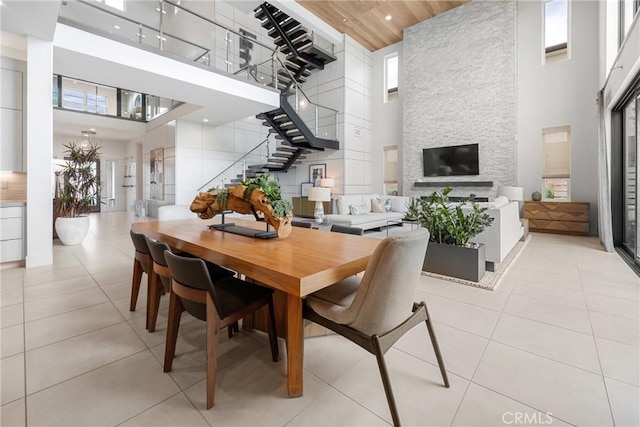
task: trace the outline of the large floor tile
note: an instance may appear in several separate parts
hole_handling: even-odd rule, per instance
[[[591,334],[591,326],[588,314],[586,310],[548,302],[512,294],[507,303],[504,310],[505,313],[529,319],[587,334]]]
[[[333,384],[341,377],[358,363],[362,358],[367,356],[369,353],[350,341],[336,334],[304,339],[304,368],[328,384]]]
[[[23,324],[13,326],[0,329],[0,357],[3,358],[24,352],[24,335]]]
[[[22,427],[26,426],[25,411],[25,399],[23,398],[7,404],[2,406],[0,409],[0,424],[4,427]]]
[[[36,301],[79,291],[91,289],[98,289],[96,284],[88,274],[80,277],[73,278],[42,284],[35,284],[32,286],[24,288],[24,299],[25,303]]]
[[[625,382],[636,386],[640,386],[640,348],[635,346],[625,344],[596,337],[596,342],[604,376],[610,378]]]
[[[461,401],[468,384],[466,380],[449,373],[450,388],[445,388],[439,369],[428,363],[392,348],[385,356],[390,378],[402,423],[408,425],[428,425],[441,426],[450,424]],[[369,410],[390,423],[391,418],[375,356],[364,358],[349,372],[336,382],[335,388]]]
[[[121,323],[29,351],[26,355],[27,377],[27,393],[30,394],[103,366],[146,349],[146,347],[133,331],[125,321]]]
[[[123,426],[137,426],[172,427],[176,426],[195,427],[203,426],[208,427],[209,425],[201,414],[183,393],[179,393],[174,396],[139,414],[120,425]]]
[[[46,270],[44,271],[36,269],[27,269],[24,275],[24,287],[39,286],[50,283],[57,282],[61,282],[72,279],[86,278],[89,275],[84,267],[76,264],[72,267],[66,267]]]
[[[581,290],[581,280],[576,268],[568,268],[564,271],[548,271],[545,264],[550,262],[558,264],[557,260],[541,260],[529,259],[527,264],[520,270],[520,279],[530,283],[548,286],[554,286],[567,289]],[[537,267],[532,268],[533,264]]]
[[[435,323],[434,328],[446,369],[448,371],[470,380],[480,360],[488,341],[487,339],[446,325]],[[437,366],[437,360],[425,324],[420,324],[412,329],[393,346],[395,348],[419,358]]]
[[[640,317],[640,303],[637,301],[603,295],[589,293],[585,293],[585,296],[588,309],[592,311],[626,317],[638,320]]]
[[[273,363],[269,354],[257,351],[254,355],[231,367],[217,373],[215,403],[211,409],[206,410],[206,380],[201,381],[186,391],[187,396],[201,412],[210,425],[220,426],[255,425],[284,425],[291,420],[327,389],[328,385],[308,372],[304,370],[304,393],[302,397],[288,399],[286,389],[286,361],[282,360],[277,363]]]
[[[501,311],[507,301],[508,293],[500,291],[490,291],[485,289],[453,283],[449,283],[438,295],[442,297],[464,302],[498,311]]]
[[[601,376],[498,343],[490,342],[473,379],[473,382],[544,412],[549,412],[555,417],[574,425],[595,426],[611,425],[612,421],[607,396]]]
[[[130,296],[127,297],[111,301],[116,308],[126,320],[130,320],[139,317],[146,317],[146,296],[143,298],[139,298],[136,305],[136,309],[134,311],[130,311]],[[163,301],[168,301],[168,298],[161,298],[161,304],[159,308],[159,313],[168,313],[168,303],[163,305]]]
[[[6,290],[19,288],[23,288],[23,277],[25,270],[24,268],[10,268],[8,269],[0,269],[0,290]]]
[[[0,306],[4,308],[4,307],[23,303],[24,298],[23,291],[22,287],[14,287],[7,289],[0,289]]]
[[[633,284],[619,283],[615,281],[609,281],[594,279],[588,277],[582,278],[582,286],[585,293],[590,293],[632,300],[637,302],[640,301],[640,286],[637,284]]]
[[[146,315],[127,320],[129,324],[147,346],[151,348],[160,344],[164,344],[166,340],[167,328],[167,321],[166,312],[160,312],[157,317],[156,330],[151,334],[146,328]],[[183,312],[178,332],[179,336],[187,335],[198,331],[203,332],[206,328],[206,323],[192,316],[186,312]]]
[[[581,276],[590,280],[605,282],[613,282],[621,285],[640,286],[640,279],[628,266],[621,262],[618,268],[603,269],[601,265],[585,266],[580,267]]]
[[[100,285],[101,288],[109,298],[109,299],[113,301],[131,297],[132,287],[132,280],[130,276],[128,279],[106,285]],[[139,293],[137,301],[142,306],[146,305],[146,299],[148,287],[147,285],[146,274],[143,274],[142,282],[139,289]],[[138,308],[136,305],[136,311]]]
[[[122,322],[123,318],[111,303],[105,303],[82,309],[26,323],[25,326],[25,333],[26,349],[29,350],[59,341],[118,323]]]
[[[51,297],[28,302],[24,303],[25,319],[27,322],[67,312],[88,307],[109,301],[103,291],[98,286],[93,286],[88,289]]]
[[[425,293],[428,298],[429,295],[437,295],[445,289],[449,285],[448,281],[423,275],[422,274],[417,288],[417,290]],[[420,300],[419,298],[416,300]]]
[[[640,324],[639,320],[602,313],[594,312],[589,313],[593,327],[594,336],[636,346],[640,346]]]
[[[150,408],[177,393],[179,389],[167,374],[163,373],[160,365],[149,352],[145,351],[31,395],[27,399],[27,416],[30,424],[35,425],[64,426],[114,426]]]
[[[429,310],[431,317],[434,321],[472,333],[486,338],[490,337],[500,315],[499,312],[469,304],[445,298],[434,296],[427,301]]]
[[[0,401],[1,405],[12,402],[25,396],[25,385],[24,358],[24,354],[23,353],[1,359],[0,360],[0,380],[1,384]]]
[[[580,290],[567,289],[553,285],[544,285],[526,280],[521,280],[513,287],[512,294],[513,294],[558,304],[566,305],[579,308],[586,309],[584,293]]]
[[[374,414],[333,388],[329,388],[318,398],[293,419],[290,423],[286,424],[288,427],[299,426],[388,426],[389,424],[381,418]]]
[[[0,328],[3,328],[11,326],[22,324],[24,320],[23,315],[23,303],[11,305],[0,307]]]
[[[131,284],[133,269],[133,262],[130,267],[121,267],[112,269],[112,270],[99,273],[92,274],[92,276],[99,285],[104,287],[104,286],[122,282],[127,281]],[[143,280],[146,285],[146,274],[143,274]]]
[[[546,412],[540,411],[478,385],[471,382],[453,422],[452,426],[492,427],[506,425],[533,425],[564,426],[569,425],[555,418]]]
[[[605,377],[605,381],[613,415],[614,421],[616,426],[636,427],[640,425],[640,388],[624,383],[622,383]]]
[[[510,315],[504,314],[499,321],[491,340],[498,342],[583,369],[599,374],[601,373],[599,360],[594,341],[592,336],[546,324]]]

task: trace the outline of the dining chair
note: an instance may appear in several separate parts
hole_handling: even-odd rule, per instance
[[[164,254],[166,250],[171,251],[170,247],[165,243],[146,237],[146,242],[151,255],[153,265],[152,270],[154,274],[151,277],[148,294],[147,329],[151,332],[155,331],[161,296],[170,291],[171,285],[170,278],[171,280],[170,272]],[[212,272],[214,281],[235,275],[233,271],[226,269],[215,264],[211,263],[208,269]],[[237,325],[231,325],[229,331],[229,337],[231,337],[234,327],[237,331]],[[196,257],[190,254],[182,253],[180,255],[188,257]]]
[[[420,277],[429,237],[428,229],[420,230],[388,237],[379,244],[370,259],[362,279],[353,276],[310,295],[305,300],[304,317],[341,335],[376,356],[379,369],[394,425],[399,426],[400,420],[385,361],[384,354],[407,332],[418,324],[424,321],[436,356],[445,387],[449,387],[448,377],[429,313],[425,302],[415,303],[414,296]]]
[[[135,311],[137,303],[143,273],[147,273],[147,299],[149,299],[149,292],[152,280],[151,275],[154,274],[152,270],[152,259],[145,235],[141,233],[136,233],[130,230],[130,235],[134,245],[135,251],[134,258],[130,304],[130,311]],[[146,326],[148,328],[149,317],[147,315]],[[148,303],[147,305],[147,312],[148,310]]]
[[[310,222],[300,221],[296,220],[292,220],[291,223],[292,226],[296,227],[307,228],[311,229],[312,227],[312,223]]]
[[[176,344],[182,311],[185,310],[195,317],[206,322],[206,335],[207,409],[211,408],[214,402],[217,360],[217,334],[219,330],[233,324],[242,318],[267,305],[269,314],[268,331],[272,360],[277,363],[279,357],[272,295],[274,290],[246,282],[234,277],[228,277],[214,281],[215,274],[210,270],[212,264],[206,264],[202,259],[179,256],[165,250],[165,256],[171,276],[171,287],[166,345],[165,349],[164,372],[170,372],[175,354]]]
[[[346,234],[359,235],[363,235],[364,233],[364,229],[360,228],[345,226],[340,225],[336,224],[332,224],[330,232],[337,232]]]

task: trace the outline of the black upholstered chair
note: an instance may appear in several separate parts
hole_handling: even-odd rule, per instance
[[[171,282],[170,272],[164,254],[165,251],[172,251],[166,243],[157,241],[147,237],[147,243],[153,263],[153,275],[150,283],[148,303],[148,314],[149,318],[147,325],[149,332],[154,332],[156,324],[160,301],[161,296],[166,292],[170,292]],[[205,261],[208,265],[209,272],[212,272],[214,281],[235,275],[235,272]],[[196,257],[182,252],[180,256],[192,257]],[[230,326],[229,333],[230,337],[232,334],[232,328],[238,325]]]
[[[363,235],[365,231],[361,228],[352,227],[344,226],[336,224],[332,224],[330,232],[337,232],[346,234],[359,235]]]
[[[219,330],[233,324],[244,317],[267,305],[269,313],[268,332],[273,362],[279,359],[274,310],[272,296],[273,290],[245,282],[234,277],[227,277],[214,282],[215,272],[211,271],[211,264],[206,264],[202,259],[179,256],[165,250],[165,256],[171,276],[171,288],[168,325],[164,364],[164,372],[170,372],[175,354],[178,331],[182,311],[185,310],[198,319],[206,321],[207,327],[207,370],[207,409],[211,408],[214,402],[217,360],[217,334]]]
[[[425,302],[414,303],[415,292],[420,276],[430,233],[425,228],[420,230],[388,237],[380,243],[371,257],[363,278],[354,276],[309,295],[305,300],[304,317],[343,336],[376,356],[383,384],[394,425],[399,426],[400,421],[384,357],[385,353],[407,332],[419,323],[425,322],[434,349],[445,387],[449,387],[449,381],[428,310]]]

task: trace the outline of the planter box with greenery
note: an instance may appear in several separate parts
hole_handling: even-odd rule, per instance
[[[92,206],[99,202],[100,186],[99,178],[94,169],[94,164],[100,160],[99,146],[91,145],[86,148],[73,143],[65,145],[66,163],[60,173],[62,180],[61,187],[55,190],[60,199],[60,211],[55,223],[55,229],[62,243],[66,245],[74,245],[82,243],[88,231],[90,223],[88,214],[91,210]]]
[[[428,198],[419,200],[420,205],[418,219],[423,227],[430,231],[430,239],[423,266],[423,270],[435,273],[477,282],[484,276],[485,268],[484,246],[469,242],[469,240],[483,231],[494,220],[474,200],[474,195],[457,203],[451,203],[447,200],[452,188],[448,187],[440,191],[433,192]]]

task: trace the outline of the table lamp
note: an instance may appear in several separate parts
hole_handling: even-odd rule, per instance
[[[323,202],[327,202],[331,200],[331,193],[330,188],[320,187],[310,187],[308,193],[308,201],[316,201],[314,214],[315,220],[318,224],[322,224],[324,216]]]
[[[320,187],[332,188],[335,184],[335,180],[332,178],[324,178],[320,180]]]

